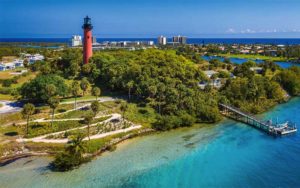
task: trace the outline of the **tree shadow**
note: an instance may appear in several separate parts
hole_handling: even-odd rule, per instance
[[[18,132],[14,131],[10,132],[7,132],[3,134],[6,136],[17,136],[18,134]]]

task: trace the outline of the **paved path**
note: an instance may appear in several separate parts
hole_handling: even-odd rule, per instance
[[[100,97],[97,99],[99,102],[103,102],[114,101],[118,98],[110,97]],[[96,100],[94,99],[84,99],[82,100],[77,100],[77,103],[84,102],[92,102]],[[59,104],[73,104],[75,103],[75,99],[71,101],[68,101],[62,102]]]
[[[0,101],[0,105],[1,103],[2,105],[0,108],[0,114],[4,114],[9,113],[18,112],[22,110],[22,108],[23,104],[21,102],[7,101]]]
[[[84,127],[75,128],[67,130],[54,133],[52,133],[37,137],[28,139],[22,138],[17,139],[16,141],[19,142],[34,142],[53,143],[66,143],[69,141],[66,137],[66,139],[47,139],[48,136],[54,136],[59,134],[64,133],[68,131],[84,129],[88,127],[86,126],[82,126]],[[105,133],[97,134],[90,137],[90,139],[97,139],[112,135],[121,133],[128,132],[132,130],[138,129],[142,127],[141,125],[134,125],[128,128],[124,129],[122,129]],[[121,117],[121,115],[116,113],[114,114],[110,114],[111,116],[110,118],[106,120],[101,122],[102,123],[110,122],[111,120],[116,119],[120,119]],[[96,126],[99,122],[98,123],[92,124],[91,123],[90,127]],[[83,139],[86,140],[88,140],[88,138]]]
[[[12,101],[0,101],[0,105],[1,104],[4,106],[0,107],[0,114],[4,114],[9,113],[18,112],[22,110],[23,103],[22,102]],[[97,101],[102,102],[114,101],[118,98],[108,97],[101,97],[97,99],[99,100]],[[82,106],[75,109],[70,110],[62,113],[56,114],[54,116],[66,113],[89,106],[91,104],[87,104],[87,105]],[[88,99],[84,100],[78,100],[77,103],[88,102],[92,102],[96,99]],[[62,102],[59,104],[74,104],[75,102],[73,99],[72,101]]]

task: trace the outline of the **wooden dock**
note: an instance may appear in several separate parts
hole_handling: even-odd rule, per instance
[[[276,136],[289,134],[297,132],[297,129],[295,124],[288,123],[288,122],[284,124],[273,124],[272,121],[263,121],[258,119],[254,116],[239,109],[229,105],[223,104],[219,104],[220,110],[221,113],[225,116],[235,120],[238,121],[245,123],[263,131],[269,134],[274,135]]]

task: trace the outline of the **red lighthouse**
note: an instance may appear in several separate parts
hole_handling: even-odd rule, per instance
[[[84,31],[84,36],[83,53],[83,60],[84,64],[87,64],[89,60],[89,59],[92,55],[92,29],[93,27],[91,23],[91,17],[90,19],[87,15],[84,19],[84,23],[82,27]]]

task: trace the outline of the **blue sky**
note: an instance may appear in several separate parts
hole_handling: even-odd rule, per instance
[[[0,38],[9,37],[70,37],[70,35],[82,33],[81,28],[84,16],[89,15],[92,19],[94,27],[93,33],[98,37],[104,38],[115,37],[155,37],[161,34],[168,36],[179,34],[191,37],[266,37],[274,38],[279,37],[283,38],[288,37],[300,38],[300,0],[150,0],[39,0],[0,0]]]

